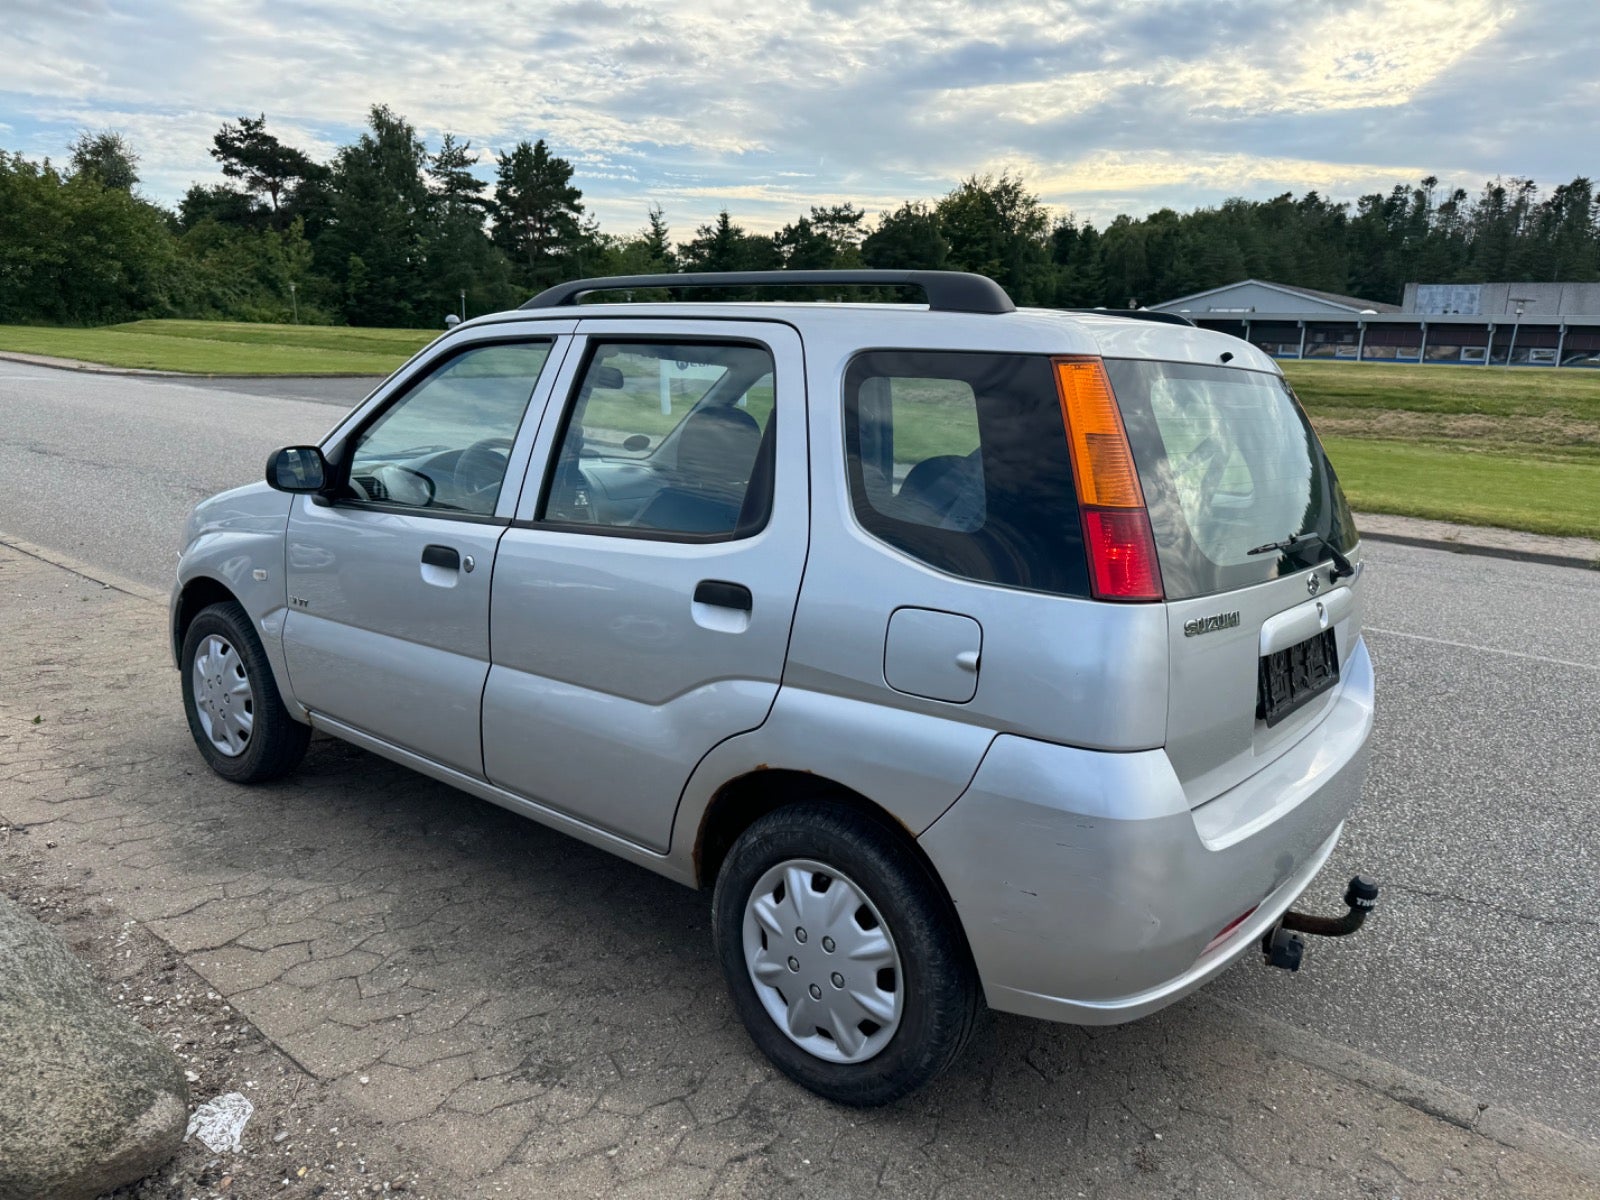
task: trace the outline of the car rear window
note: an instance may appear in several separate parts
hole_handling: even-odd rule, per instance
[[[1123,417],[1150,514],[1167,599],[1184,599],[1247,586],[1310,567],[1327,554],[1315,544],[1292,555],[1269,553],[1251,556],[1248,550],[1295,534],[1316,533],[1343,551],[1353,547],[1357,534],[1344,494],[1316,436],[1286,381],[1276,374],[1193,364],[1135,360],[1106,360],[1106,368]]]
[[[983,582],[1073,596],[1090,594],[1068,444],[1049,360],[1041,356],[953,352],[885,350],[862,353],[852,361],[845,378],[846,445],[852,503],[858,521],[870,534],[940,570]]]

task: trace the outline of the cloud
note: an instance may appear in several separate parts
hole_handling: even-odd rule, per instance
[[[60,158],[77,127],[123,129],[142,153],[145,192],[170,204],[194,181],[216,180],[209,139],[223,121],[263,111],[278,134],[324,159],[357,134],[373,102],[405,114],[433,146],[446,129],[472,141],[488,174],[494,152],[540,136],[575,164],[590,207],[607,227],[634,228],[654,200],[684,234],[726,204],[747,227],[770,230],[812,205],[852,199],[873,209],[940,194],[970,172],[1010,165],[1053,205],[1103,219],[1114,211],[1212,203],[1228,195],[1318,189],[1344,198],[1430,173],[1471,184],[1493,174],[1531,174],[1551,184],[1594,169],[1584,138],[1600,95],[1592,64],[1600,47],[1600,7],[1585,0],[1217,0],[791,0],[781,11],[733,0],[560,0],[529,7],[510,0],[230,0],[11,0],[0,33],[0,116],[10,148]]]

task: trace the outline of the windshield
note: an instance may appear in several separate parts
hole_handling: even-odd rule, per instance
[[[1183,599],[1246,586],[1305,569],[1328,556],[1315,542],[1286,553],[1250,556],[1249,550],[1296,534],[1315,533],[1343,551],[1352,548],[1357,537],[1349,508],[1320,444],[1287,383],[1278,375],[1232,368],[1131,360],[1107,360],[1106,366],[1128,433],[1150,513],[1168,599]]]

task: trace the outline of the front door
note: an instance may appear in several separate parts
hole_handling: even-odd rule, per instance
[[[532,471],[517,518],[500,543],[491,605],[492,659],[483,712],[485,768],[492,782],[657,851],[667,850],[677,800],[697,761],[718,742],[763,723],[779,688],[806,550],[808,503],[804,376],[800,337],[776,322],[583,320],[557,390],[567,398],[561,420],[546,420],[533,461],[545,465],[540,488]]]
[[[283,641],[295,697],[316,713],[481,778],[480,702],[489,659],[489,597],[495,549],[514,509],[533,430],[517,439],[525,418],[535,426],[545,396],[536,387],[557,340],[544,338],[469,345],[420,366],[412,382],[345,438],[337,451],[338,498],[297,496],[288,525],[286,567],[289,608]]]

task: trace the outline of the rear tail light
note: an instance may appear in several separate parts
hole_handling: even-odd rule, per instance
[[[1148,517],[1144,509],[1114,510],[1085,508],[1082,513],[1083,525],[1091,572],[1091,584],[1096,598],[1119,600],[1161,600],[1163,589],[1156,565],[1153,540]]]
[[[1138,602],[1163,600],[1164,594],[1152,531],[1127,435],[1102,360],[1097,357],[1056,358],[1053,363],[1070,450],[1090,570],[1090,584],[1096,599]]]

